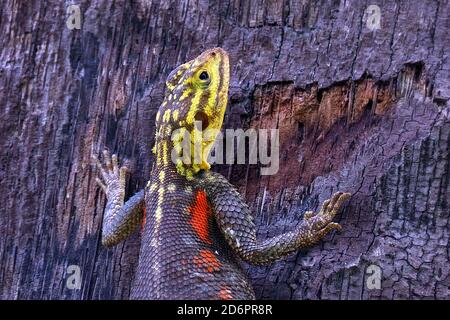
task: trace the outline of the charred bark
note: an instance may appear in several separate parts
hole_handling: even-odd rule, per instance
[[[134,170],[129,183],[129,196],[144,186],[151,167],[155,115],[163,94],[165,78],[173,68],[210,47],[221,46],[230,53],[232,79],[225,128],[280,128],[280,169],[277,175],[261,177],[257,165],[218,166],[243,192],[253,207],[261,238],[295,227],[305,210],[314,210],[337,189],[355,194],[338,219],[343,227],[342,233],[330,235],[315,247],[295,254],[273,265],[262,267],[245,266],[259,298],[313,299],[410,298],[450,298],[449,236],[450,162],[450,94],[449,29],[450,4],[446,1],[424,1],[414,4],[396,1],[182,1],[86,1],[80,2],[81,30],[67,28],[69,1],[5,1],[0,12],[0,93],[1,97],[0,172],[0,299],[127,299],[138,259],[140,240],[138,233],[112,250],[101,247],[99,238],[105,200],[94,180],[96,173],[90,163],[91,153],[104,146],[133,162]],[[79,265],[83,277],[80,290],[66,287],[68,265]],[[370,265],[382,271],[381,289],[369,289]],[[380,28],[372,28],[368,6],[374,4],[380,6]]]

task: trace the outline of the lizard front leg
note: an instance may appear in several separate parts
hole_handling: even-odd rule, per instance
[[[292,252],[312,245],[321,239],[332,230],[342,228],[339,224],[332,221],[344,202],[350,197],[349,193],[336,192],[329,200],[325,201],[320,211],[316,215],[308,211],[303,221],[293,230],[257,243],[256,230],[250,210],[240,194],[222,175],[216,173],[208,172],[201,178],[200,186],[206,191],[218,225],[228,243],[239,256],[246,261],[253,264],[263,264],[272,262],[283,257]]]
[[[96,181],[106,195],[107,201],[102,228],[102,244],[105,246],[112,246],[125,239],[132,233],[143,218],[144,210],[144,189],[137,193],[124,203],[127,168],[126,166],[119,167],[118,162],[117,155],[110,156],[108,150],[103,151],[104,164],[102,164],[94,154],[92,157],[99,169],[101,178],[96,177]]]

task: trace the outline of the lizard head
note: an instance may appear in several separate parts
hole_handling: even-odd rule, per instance
[[[178,173],[189,179],[201,169],[209,170],[208,156],[221,129],[228,98],[229,76],[229,61],[228,54],[222,48],[215,48],[206,51],[196,58],[181,65],[170,73],[166,81],[167,88],[164,100],[156,116],[156,142],[154,150],[157,155],[157,163],[167,165],[169,160],[174,162]]]

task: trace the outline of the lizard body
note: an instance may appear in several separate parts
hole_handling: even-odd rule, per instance
[[[103,224],[102,243],[106,246],[111,246],[127,238],[141,222],[143,227],[139,262],[131,294],[131,299],[255,299],[253,290],[239,264],[237,257],[254,264],[270,263],[298,249],[312,245],[332,230],[341,228],[338,224],[331,221],[350,194],[338,192],[325,202],[318,214],[307,212],[303,221],[293,230],[259,243],[256,238],[256,230],[250,210],[236,189],[220,174],[208,171],[210,167],[207,158],[218,132],[221,128],[227,103],[229,80],[229,68],[228,55],[223,49],[215,48],[202,53],[199,57],[180,66],[170,73],[166,82],[167,92],[156,117],[156,130],[155,147],[156,159],[147,187],[124,203],[126,167],[119,167],[116,155],[111,156],[105,149],[102,163],[95,158],[102,177],[97,181],[106,194],[107,202]],[[173,154],[181,154],[180,137],[183,133],[189,135],[193,144],[200,143],[205,152],[195,155],[201,161],[187,161],[173,160]],[[197,126],[198,121],[206,129],[212,129],[213,134],[206,137]]]

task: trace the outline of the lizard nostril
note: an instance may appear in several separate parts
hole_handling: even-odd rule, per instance
[[[196,113],[195,117],[195,121],[197,121],[201,122],[201,128],[202,130],[206,129],[209,125],[209,121],[208,117],[204,112],[200,111]]]

